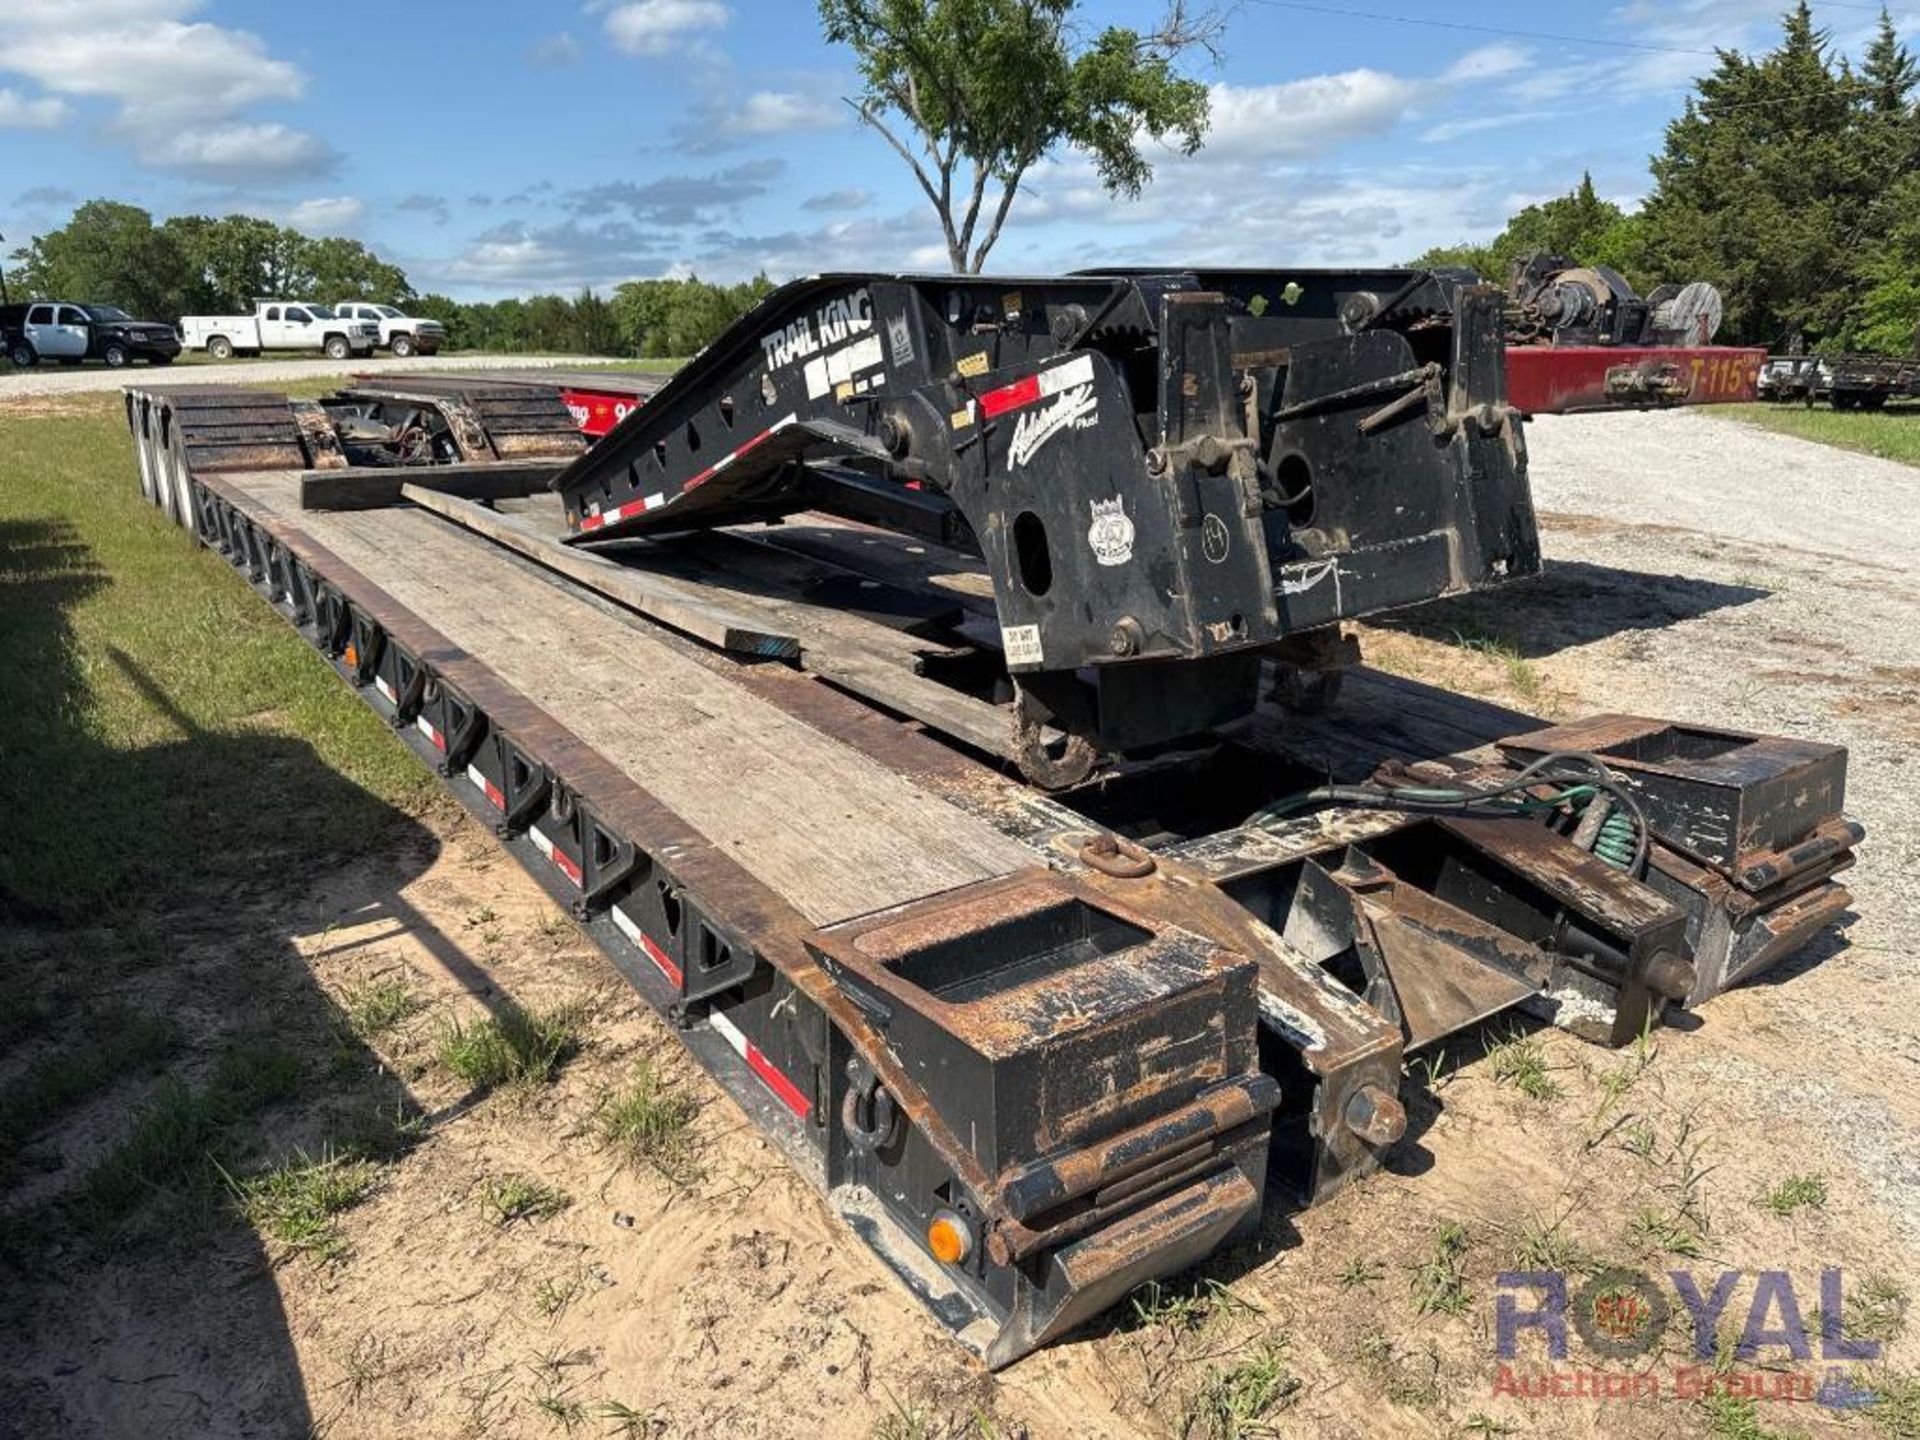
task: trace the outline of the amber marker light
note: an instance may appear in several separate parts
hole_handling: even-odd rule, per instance
[[[973,1248],[973,1236],[965,1220],[952,1211],[940,1210],[934,1217],[928,1226],[927,1237],[929,1249],[936,1259],[947,1265],[958,1265],[966,1260]]]

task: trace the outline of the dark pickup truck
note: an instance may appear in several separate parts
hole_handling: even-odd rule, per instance
[[[166,365],[179,354],[182,346],[173,328],[161,323],[140,321],[114,306],[51,301],[0,306],[0,341],[13,365],[27,367],[48,359],[74,365],[96,358],[117,369],[139,358]]]

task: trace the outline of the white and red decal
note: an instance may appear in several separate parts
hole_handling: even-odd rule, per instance
[[[981,395],[980,405],[983,416],[988,419],[1029,406],[1082,385],[1090,385],[1095,377],[1091,355],[1081,355]]]
[[[715,1010],[708,1017],[710,1024],[742,1058],[749,1067],[798,1118],[804,1120],[810,1112],[811,1102],[804,1092],[772,1064],[763,1052],[722,1012]]]
[[[427,737],[437,750],[443,753],[448,749],[445,739],[431,724],[424,716],[418,716],[415,722],[416,728]]]
[[[506,807],[504,794],[475,766],[470,764],[467,770],[467,777],[476,787],[480,789],[487,800],[498,809],[504,811]]]
[[[583,873],[579,865],[536,826],[531,826],[528,833],[536,848],[577,888],[583,887]]]
[[[688,480],[677,494],[671,496],[659,492],[612,507],[582,514],[579,524],[580,533],[589,533],[661,507],[701,485],[778,433],[797,422],[797,415],[789,414]]]
[[[642,931],[639,926],[616,905],[610,911],[611,917],[617,928],[642,951],[676,990],[683,985],[683,973],[663,949]]]

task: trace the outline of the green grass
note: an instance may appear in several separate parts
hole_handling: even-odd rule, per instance
[[[1445,1222],[1437,1229],[1429,1254],[1411,1269],[1410,1289],[1415,1311],[1419,1315],[1441,1314],[1456,1316],[1464,1314],[1470,1306],[1471,1298],[1464,1276],[1465,1258],[1470,1247],[1470,1237],[1464,1227],[1452,1222]]]
[[[7,721],[0,739],[0,909],[58,921],[123,912],[219,875],[232,879],[237,855],[258,875],[313,852],[356,853],[377,839],[394,806],[416,809],[434,792],[431,778],[387,727],[337,680],[319,656],[225,565],[143,500],[117,395],[0,405],[0,672],[5,674]],[[233,787],[244,780],[249,804],[231,804]]]
[[[468,1025],[456,1020],[447,1022],[440,1031],[437,1050],[440,1062],[451,1074],[479,1090],[501,1087],[532,1088],[549,1082],[580,1047],[578,1007],[564,1006],[538,1015],[517,1009]]]
[[[1789,1217],[1804,1209],[1823,1210],[1829,1195],[1824,1177],[1816,1174],[1789,1175],[1762,1194],[1757,1201],[1760,1207],[1777,1216]]]
[[[1355,1255],[1345,1262],[1336,1274],[1336,1280],[1342,1290],[1369,1289],[1386,1275],[1385,1266],[1380,1262]]]
[[[699,1175],[697,1143],[690,1126],[699,1108],[693,1097],[663,1081],[650,1063],[642,1059],[628,1088],[613,1097],[600,1115],[602,1139],[632,1164],[648,1164],[676,1183],[691,1183]]]
[[[225,1176],[238,1208],[253,1227],[295,1252],[330,1260],[342,1257],[345,1247],[338,1233],[336,1218],[368,1196],[378,1183],[379,1168],[366,1158],[324,1151],[318,1158],[298,1151],[290,1159],[241,1181]]]
[[[1571,1216],[1570,1212],[1551,1223],[1534,1216],[1523,1223],[1516,1236],[1515,1269],[1535,1271],[1549,1270],[1569,1274],[1593,1268],[1593,1258],[1566,1232],[1565,1227]]]
[[[1889,1440],[1920,1440],[1920,1373],[1883,1371],[1870,1376],[1869,1387],[1875,1392],[1876,1402],[1866,1413],[1877,1431]]]
[[[1538,700],[1543,690],[1543,680],[1538,670],[1512,642],[1490,635],[1455,631],[1453,638],[1457,647],[1495,659],[1504,666],[1508,687],[1522,698],[1531,701]]]
[[[370,980],[346,987],[341,995],[342,1007],[355,1033],[364,1037],[379,1035],[402,1023],[423,1007],[424,1002],[408,980],[402,977]]]
[[[1776,1431],[1761,1422],[1756,1404],[1751,1398],[1716,1392],[1703,1398],[1700,1403],[1708,1435],[1717,1440],[1791,1440],[1804,1434],[1800,1431]]]
[[[1429,1343],[1426,1349],[1417,1353],[1403,1349],[1382,1329],[1376,1326],[1365,1331],[1357,1342],[1355,1360],[1359,1368],[1391,1403],[1421,1410],[1433,1408],[1439,1402],[1441,1361],[1437,1349]]]
[[[1187,1404],[1180,1432],[1184,1440],[1244,1440],[1250,1436],[1272,1434],[1265,1418],[1290,1402],[1299,1393],[1303,1383],[1287,1368],[1284,1346],[1270,1339],[1257,1344],[1249,1354],[1227,1367],[1209,1366],[1197,1390]]]
[[[1858,412],[1841,413],[1822,406],[1810,410],[1796,405],[1746,405],[1729,407],[1720,412],[1776,432],[1816,442],[1920,466],[1920,406],[1876,413]]]
[[[12,1182],[20,1165],[22,1145],[69,1113],[130,1077],[155,1072],[175,1053],[180,1041],[176,1026],[168,1019],[108,1004],[82,1018],[59,1048],[44,1056],[0,1089],[0,1189]]]
[[[492,1223],[504,1229],[520,1221],[538,1222],[553,1218],[572,1205],[571,1197],[565,1192],[526,1175],[511,1173],[487,1180],[482,1187],[481,1206],[483,1212]]]
[[[1563,1090],[1549,1073],[1542,1041],[1536,1036],[1515,1032],[1488,1047],[1486,1057],[1490,1071],[1496,1082],[1509,1085],[1531,1099],[1543,1102],[1559,1099]]]
[[[1842,1328],[1849,1337],[1886,1343],[1898,1339],[1904,1331],[1909,1299],[1905,1289],[1889,1277],[1877,1274],[1868,1276],[1846,1300]]]
[[[1704,1258],[1707,1244],[1702,1229],[1684,1209],[1678,1207],[1646,1206],[1638,1212],[1631,1223],[1631,1230],[1646,1246],[1655,1251],[1693,1259]]]
[[[295,1055],[272,1046],[252,1044],[231,1046],[220,1055],[211,1077],[199,1087],[168,1077],[148,1103],[139,1108],[124,1138],[83,1176],[75,1190],[55,1204],[54,1215],[96,1242],[110,1243],[123,1238],[166,1238],[202,1228],[224,1183],[220,1171],[236,1166],[249,1138],[245,1123],[271,1106],[292,1097],[298,1088],[301,1067]]]

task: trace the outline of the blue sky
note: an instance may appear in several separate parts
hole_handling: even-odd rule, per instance
[[[822,42],[811,0],[596,0],[510,4],[449,0],[304,4],[234,0],[0,0],[0,228],[12,246],[60,221],[78,199],[110,195],[164,214],[239,210],[365,241],[404,266],[416,286],[474,299],[677,273],[730,281],[763,269],[778,278],[825,269],[946,268],[936,223],[901,162],[841,102],[856,86],[848,54]],[[989,269],[1030,273],[1093,263],[1348,264],[1399,262],[1434,243],[1491,236],[1514,207],[1564,191],[1588,168],[1603,193],[1629,204],[1645,191],[1647,156],[1714,47],[1770,45],[1784,0],[1527,0],[1440,4],[1427,0],[1240,0],[1221,65],[1195,67],[1214,89],[1214,131],[1198,157],[1167,156],[1139,202],[1112,202],[1071,152],[1042,168],[1024,191]],[[1855,54],[1874,25],[1876,5],[1819,0],[1814,13]],[[1086,0],[1086,22],[1149,24],[1163,0]],[[1920,2],[1893,5],[1903,35],[1920,36]]]

